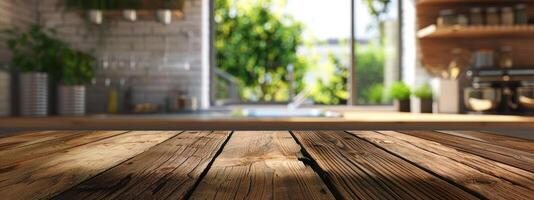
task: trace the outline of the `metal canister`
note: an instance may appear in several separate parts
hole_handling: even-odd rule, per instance
[[[24,73],[20,74],[19,82],[20,88],[20,112],[22,116],[46,116],[48,113],[48,75],[45,73],[31,72],[33,73]]]

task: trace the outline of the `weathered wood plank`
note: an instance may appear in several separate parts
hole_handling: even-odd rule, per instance
[[[41,199],[48,198],[61,192],[89,178],[130,158],[143,152],[151,147],[164,141],[176,135],[176,132],[172,132],[136,131],[88,144],[34,159],[7,166],[0,169],[0,197],[11,200],[20,199]]]
[[[440,132],[462,137],[479,141],[491,144],[498,145],[509,148],[520,150],[532,153],[534,153],[534,141],[530,140],[512,137],[494,134],[490,133],[486,133],[475,131],[438,131]]]
[[[490,159],[519,168],[532,172],[534,172],[534,153],[531,153],[510,148],[504,147],[466,138],[453,136],[448,134],[432,131],[400,131],[403,133],[417,137],[437,142],[441,144],[449,146],[461,151],[467,152],[473,154]]]
[[[135,157],[69,190],[54,199],[75,199],[167,199],[183,199],[192,188],[208,165],[214,158],[217,152],[222,146],[231,133],[227,131],[218,131],[214,132],[208,131],[201,132],[195,131],[188,131],[166,141]]]
[[[484,196],[490,199],[523,199],[527,200],[534,197],[534,174],[520,169],[501,164],[497,162],[466,153],[460,152],[448,147],[437,144],[437,143],[392,131],[380,131],[379,133],[370,131],[352,131],[352,134],[369,141],[393,153],[422,167]]]
[[[310,155],[325,172],[330,182],[334,185],[344,198],[349,199],[459,199],[475,199],[477,198],[459,188],[377,147],[363,140],[344,132],[338,131],[296,131],[294,135]]]
[[[315,172],[310,167],[299,161],[300,147],[291,136],[288,132],[235,132],[221,154],[215,161],[211,168],[208,172],[192,195],[191,199],[332,199],[334,198],[326,186]]]
[[[37,132],[24,132],[11,134],[7,136],[0,138],[0,151],[8,149],[12,149],[22,147],[29,145],[35,144],[46,141],[57,139],[63,137],[72,135],[78,133],[78,131],[39,131]]]
[[[124,131],[83,131],[81,132],[71,133],[68,135],[61,137],[36,143],[26,145],[18,148],[14,148],[6,149],[0,152],[0,168],[4,166],[23,161],[36,158],[72,148],[93,142],[112,137],[126,132]]]

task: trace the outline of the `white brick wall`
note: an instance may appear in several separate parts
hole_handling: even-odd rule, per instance
[[[57,0],[40,0],[38,5],[39,15],[39,22],[45,26],[57,29],[59,36],[77,48],[88,51],[92,51],[101,60],[110,60],[108,70],[99,70],[97,74],[97,84],[88,88],[88,112],[92,113],[105,112],[107,104],[107,90],[104,85],[105,79],[110,78],[114,84],[122,78],[126,79],[128,84],[132,86],[134,93],[134,102],[139,103],[149,102],[163,105],[170,90],[185,89],[199,100],[204,96],[203,92],[208,87],[205,79],[206,73],[202,73],[202,27],[202,0],[186,0],[184,10],[186,19],[180,20],[174,20],[172,24],[165,25],[152,21],[127,22],[121,19],[105,20],[105,24],[101,26],[90,25],[79,12],[66,11]],[[130,57],[134,59],[135,67],[131,68],[128,63]],[[189,65],[189,70],[183,70],[185,65]]]
[[[35,20],[35,16],[33,0],[0,0],[0,30],[4,30],[13,26],[24,27],[34,22]],[[0,62],[6,62],[10,60],[10,55],[6,46],[5,42],[5,38],[0,34]]]
[[[36,17],[35,12],[35,5],[33,0],[0,0],[0,30],[4,30],[10,28],[14,26],[21,27],[25,27],[30,24],[35,22]],[[7,116],[14,111],[11,102],[12,98],[11,87],[11,78],[9,73],[0,69],[0,116]],[[10,54],[6,46],[6,38],[0,33],[0,68],[4,67],[4,63],[9,63],[10,59]]]

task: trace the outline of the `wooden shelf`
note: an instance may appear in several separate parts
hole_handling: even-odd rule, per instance
[[[458,38],[466,39],[471,38],[505,38],[503,37],[512,38],[534,38],[534,25],[525,25],[503,26],[461,26],[443,27],[439,27],[435,25],[431,25],[427,27],[422,29],[417,32],[417,37],[420,39],[439,38],[441,39]]]
[[[137,16],[139,20],[151,20],[155,19],[156,14],[156,10],[137,10]],[[104,16],[114,18],[121,18],[122,16],[122,11],[118,10],[107,10],[103,12]],[[172,10],[172,15],[173,19],[178,20],[182,19],[184,18],[184,14],[182,10]]]
[[[532,0],[482,0],[419,0],[417,3],[418,6],[423,5],[445,4],[493,4],[504,3],[508,4],[523,3],[532,3]]]

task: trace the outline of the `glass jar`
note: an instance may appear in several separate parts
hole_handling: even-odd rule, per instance
[[[498,14],[498,9],[495,7],[488,7],[486,10],[486,25],[491,26],[499,25],[500,23],[500,18]]]
[[[521,25],[529,23],[528,22],[528,18],[526,10],[526,5],[524,4],[517,4],[515,7],[515,11],[514,16],[515,20],[515,24],[521,24]]]
[[[450,9],[440,10],[439,16],[437,20],[437,25],[440,26],[451,26],[456,24],[457,22],[457,21],[454,10]]]
[[[510,7],[503,7],[501,10],[501,24],[503,25],[507,25],[509,26],[514,25],[514,19],[515,21],[513,9]]]
[[[469,23],[468,17],[466,16],[467,15],[461,14],[457,16],[457,25],[462,26],[467,26]]]
[[[484,21],[482,13],[482,9],[478,7],[475,7],[470,9],[470,16],[469,14],[470,21],[470,25],[475,26],[479,26],[484,24]]]
[[[499,57],[499,67],[504,68],[511,68],[513,67],[512,48],[511,46],[504,46],[500,48]]]
[[[494,58],[495,60],[494,54],[494,50],[490,49],[480,49],[476,51],[475,51],[473,55],[474,66],[475,68],[479,68],[494,67]]]

